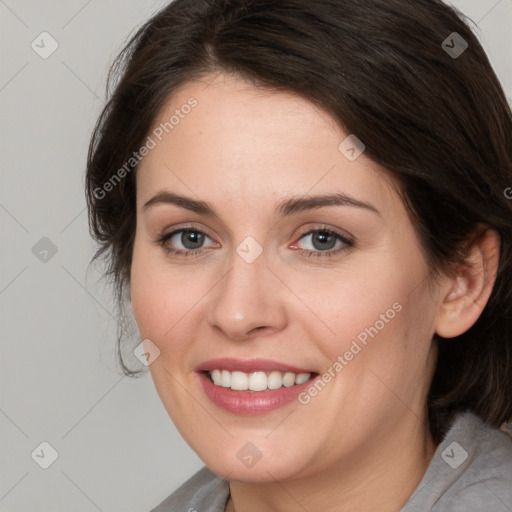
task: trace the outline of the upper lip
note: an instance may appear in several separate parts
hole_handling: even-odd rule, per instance
[[[244,360],[232,358],[217,358],[205,362],[196,367],[196,371],[210,371],[216,369],[232,371],[240,371],[246,373],[250,373],[258,371],[269,372],[274,371],[298,373],[315,373],[310,370],[272,360],[259,358],[255,359],[248,359]]]

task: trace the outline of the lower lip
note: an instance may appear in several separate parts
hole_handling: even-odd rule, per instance
[[[204,391],[213,403],[219,407],[231,413],[248,416],[257,415],[272,411],[284,406],[297,399],[299,394],[307,389],[320,376],[318,375],[304,383],[288,387],[283,386],[279,389],[254,392],[250,391],[237,391],[227,388],[215,385],[209,378],[205,372],[198,372],[199,377]]]

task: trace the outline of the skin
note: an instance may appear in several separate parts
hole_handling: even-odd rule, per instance
[[[414,229],[388,173],[364,155],[350,162],[337,147],[347,136],[328,114],[294,94],[258,89],[242,79],[220,73],[181,86],[165,104],[154,126],[167,119],[193,95],[199,103],[142,161],[137,172],[137,223],[131,275],[131,305],[142,339],[150,338],[161,354],[149,367],[158,393],[168,413],[186,441],[212,471],[230,482],[231,496],[226,509],[247,512],[312,510],[335,511],[395,511],[401,508],[421,480],[436,448],[426,424],[425,403],[436,360],[435,332],[449,338],[465,331],[478,319],[491,291],[497,263],[499,238],[489,230],[473,248],[469,259],[475,267],[460,267],[457,278],[445,276],[429,287],[429,271]],[[220,409],[205,396],[194,367],[214,357],[268,358],[325,373],[364,329],[374,325],[395,302],[403,307],[333,379],[305,406],[296,401],[260,416],[241,416]],[[275,204],[292,196],[309,196],[337,191],[369,203],[381,213],[347,205],[316,208],[281,218],[274,216]],[[196,257],[173,255],[155,242],[161,235],[190,225],[206,234],[202,254]],[[312,229],[328,228],[354,240],[354,245],[331,257],[309,257],[298,252],[300,248],[321,254],[323,246],[304,233]],[[159,204],[143,211],[144,203],[163,190],[211,203],[220,216],[215,219],[171,204]],[[237,246],[249,235],[264,249],[261,255],[250,265],[236,253]],[[250,469],[236,457],[239,450],[250,441],[263,455]],[[179,235],[166,243],[168,248],[186,250]],[[334,246],[333,250],[346,245],[339,239]]]

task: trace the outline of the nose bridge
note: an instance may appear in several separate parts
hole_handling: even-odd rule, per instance
[[[208,316],[210,325],[219,327],[226,336],[234,338],[243,338],[248,336],[253,330],[265,328],[273,330],[282,328],[285,321],[284,305],[280,302],[279,284],[272,272],[267,267],[268,260],[262,248],[255,240],[248,237],[237,246],[230,259],[230,267],[226,276],[218,285],[212,299]]]

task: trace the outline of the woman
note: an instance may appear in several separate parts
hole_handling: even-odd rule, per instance
[[[512,511],[512,441],[498,428],[512,419],[512,203],[506,192],[512,184],[512,120],[505,96],[480,44],[455,10],[436,0],[209,0],[176,0],[149,20],[126,46],[112,72],[123,71],[92,137],[86,178],[91,233],[100,244],[96,256],[106,256],[121,310],[128,297],[157,392],[180,433],[207,465],[153,511],[403,511]],[[121,360],[125,374],[135,375]]]

